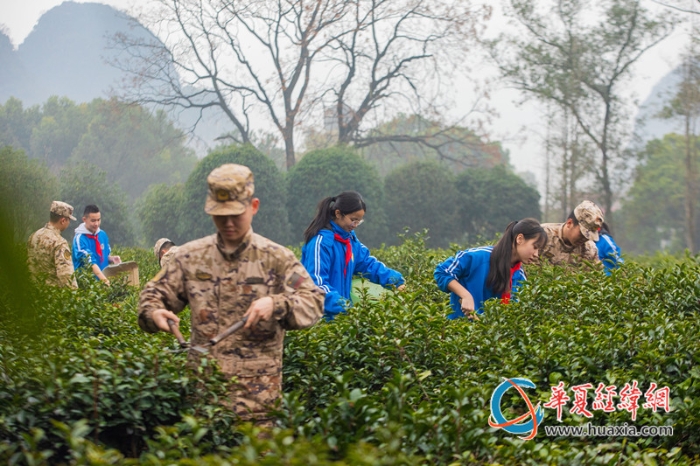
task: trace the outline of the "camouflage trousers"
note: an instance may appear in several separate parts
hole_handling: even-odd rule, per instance
[[[282,379],[281,372],[276,375],[264,375],[247,377],[239,375],[237,376],[238,382],[235,386],[229,398],[223,402],[234,411],[243,422],[253,422],[256,426],[263,427],[273,427],[273,420],[270,414],[270,410],[274,408],[276,403],[281,396],[281,383]]]
[[[227,358],[218,358],[216,361],[224,374],[230,379],[235,377],[237,382],[232,384],[229,396],[221,401],[224,406],[232,410],[242,422],[251,422],[260,427],[272,427],[274,423],[270,412],[281,397],[282,389],[282,365],[264,357],[259,360],[247,361],[243,363]],[[199,364],[199,357],[191,352],[187,364],[192,368],[196,368]]]

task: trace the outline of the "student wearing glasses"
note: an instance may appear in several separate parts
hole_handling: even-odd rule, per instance
[[[395,287],[400,291],[404,289],[404,278],[400,273],[387,267],[370,254],[369,249],[360,242],[353,230],[363,223],[366,210],[366,204],[358,192],[348,191],[321,200],[317,207],[315,217],[305,231],[301,262],[306,268],[314,282],[325,292],[324,317],[328,320],[333,320],[335,316],[346,311],[351,305],[350,299],[353,275],[358,275],[386,288]]]

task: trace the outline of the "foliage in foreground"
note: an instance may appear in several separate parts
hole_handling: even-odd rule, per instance
[[[700,265],[695,257],[657,268],[632,263],[609,278],[598,272],[568,274],[558,268],[529,269],[529,281],[516,304],[490,304],[481,322],[447,321],[447,297],[432,284],[432,268],[451,251],[426,250],[421,240],[412,239],[397,247],[376,251],[382,260],[406,274],[409,292],[371,299],[367,296],[347,315],[307,331],[289,333],[285,350],[285,397],[279,408],[278,429],[265,436],[250,426],[242,426],[217,404],[227,382],[204,367],[192,372],[184,370],[184,355],[165,351],[176,347],[169,334],[145,335],[136,327],[136,292],[120,284],[107,289],[83,276],[81,290],[48,296],[39,289],[35,302],[41,309],[40,318],[51,322],[38,337],[22,336],[3,321],[0,349],[0,461],[21,464],[67,463],[87,464],[371,464],[694,464],[700,456],[700,360],[698,307]],[[636,379],[644,391],[652,381],[671,388],[671,413],[640,410],[634,423],[627,412],[595,413],[593,424],[673,425],[673,437],[546,438],[542,429],[535,440],[525,442],[488,426],[490,396],[503,377],[526,377],[538,386],[527,393],[534,403],[548,401],[551,386],[563,381],[568,386],[589,382],[621,385]],[[154,261],[146,251],[120,251],[122,257],[139,261],[143,278],[155,274]],[[579,425],[589,420],[570,414],[567,406],[563,418],[563,425]],[[544,425],[557,425],[553,411],[547,409]],[[503,403],[520,413],[516,394]]]

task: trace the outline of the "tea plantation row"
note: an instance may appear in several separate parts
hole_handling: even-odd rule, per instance
[[[489,304],[481,322],[448,321],[448,296],[436,289],[431,275],[435,264],[453,252],[426,249],[420,236],[399,246],[376,251],[380,258],[406,275],[409,291],[376,299],[365,295],[349,314],[306,331],[289,332],[285,347],[284,398],[278,413],[278,430],[267,436],[248,425],[241,425],[217,403],[229,382],[207,368],[206,358],[196,373],[184,370],[185,354],[169,352],[177,347],[170,334],[147,335],[136,326],[137,291],[118,283],[107,289],[83,275],[79,292],[36,289],[30,302],[0,325],[0,463],[18,464],[504,464],[700,464],[700,305],[700,263],[693,257],[654,266],[629,263],[610,278],[599,272],[575,273],[549,267],[528,269],[529,280],[518,301],[509,305]],[[636,380],[643,393],[652,382],[670,388],[670,412],[639,408],[635,422],[628,411],[595,412],[592,419],[570,413],[573,394],[558,424],[555,411],[546,409],[544,425],[599,425],[674,426],[672,437],[547,437],[542,427],[534,440],[526,441],[488,426],[491,394],[504,378],[529,378],[538,388],[525,390],[534,404],[550,401],[551,387],[563,381],[567,387],[586,383],[622,386]],[[123,250],[121,257],[138,261],[143,278],[156,274],[155,262],[145,250]],[[525,404],[515,390],[509,390],[502,404],[505,417],[512,419],[525,412]],[[590,390],[588,409],[595,395]]]

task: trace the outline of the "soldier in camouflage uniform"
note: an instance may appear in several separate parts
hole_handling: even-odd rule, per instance
[[[179,322],[177,315],[188,303],[191,310],[191,344],[201,345],[244,317],[249,317],[244,328],[213,347],[209,354],[217,360],[224,375],[237,377],[238,385],[228,401],[233,410],[244,420],[254,420],[258,425],[268,426],[272,424],[268,411],[280,397],[284,330],[307,328],[316,323],[323,315],[324,294],[315,285],[304,268],[291,251],[253,232],[251,226],[252,219],[259,207],[259,199],[254,198],[253,173],[242,165],[225,164],[212,171],[207,179],[209,190],[204,210],[213,217],[218,233],[180,246],[174,256],[142,291],[139,304],[139,325],[146,332],[169,331],[167,318]],[[190,363],[196,364],[201,356],[190,350]]]
[[[77,220],[73,215],[73,207],[66,203],[58,201],[53,201],[50,210],[50,221],[42,228],[31,235],[28,241],[28,266],[31,273],[34,277],[44,279],[47,284],[52,286],[78,288],[75,277],[70,248],[66,240],[61,236],[61,232],[68,228],[71,220]]]
[[[171,260],[178,248],[172,241],[167,238],[160,238],[155,244],[154,249],[154,253],[158,261],[161,268],[166,266],[169,261]]]
[[[601,209],[591,201],[585,200],[575,208],[564,223],[547,223],[542,225],[548,237],[547,246],[539,253],[540,260],[544,258],[554,265],[577,265],[583,260],[600,263],[595,243],[598,239],[599,231],[603,223],[604,219]]]

